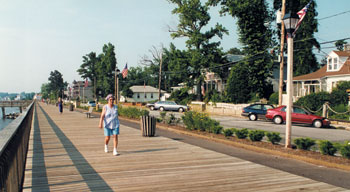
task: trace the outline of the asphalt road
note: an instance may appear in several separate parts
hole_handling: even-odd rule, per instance
[[[292,124],[292,139],[300,137],[308,137],[319,140],[326,140],[334,142],[339,142],[343,143],[345,141],[350,141],[350,131],[342,129],[326,128],[317,128],[307,125],[302,125]],[[241,117],[223,116],[210,116],[221,123],[219,124],[225,128],[237,128],[242,129],[240,128],[256,129],[263,130],[271,132],[279,132],[282,137],[285,138],[285,133],[286,125],[284,124],[277,125],[270,121],[263,120],[253,121],[249,121],[248,118]],[[176,117],[179,118],[184,114],[176,112],[167,112],[167,116],[171,113],[175,114]],[[150,111],[150,115],[159,117],[159,111]],[[283,139],[280,143],[284,143]]]
[[[218,152],[235,157],[280,170],[294,174],[330,184],[348,189],[350,189],[350,175],[348,172],[335,169],[318,166],[291,159],[283,158],[271,155],[267,155],[260,153],[250,151],[207,140],[187,135],[179,134],[173,132],[160,129],[156,129],[156,135],[166,137],[175,140]],[[121,124],[135,128],[140,129],[140,124],[123,120],[120,120]]]

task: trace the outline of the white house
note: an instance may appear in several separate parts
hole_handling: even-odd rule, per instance
[[[145,86],[141,85],[139,86],[131,86],[130,89],[131,90],[133,91],[133,95],[132,98],[126,98],[123,96],[120,97],[120,101],[123,102],[146,102],[158,100],[159,93],[159,89],[155,88],[151,86]],[[162,90],[161,91],[161,100],[164,100],[170,96],[170,94],[167,94],[166,91]]]
[[[327,60],[327,64],[320,69],[312,73],[304,75],[294,77],[293,80],[294,93],[293,96],[297,98],[307,95],[311,93],[315,93],[323,91],[331,92],[334,87],[335,87],[339,81],[350,81],[350,49],[347,48],[345,51],[333,51],[328,55]]]

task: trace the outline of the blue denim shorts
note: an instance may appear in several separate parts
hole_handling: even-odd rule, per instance
[[[107,136],[115,135],[119,135],[119,127],[114,129],[104,128],[104,135]]]

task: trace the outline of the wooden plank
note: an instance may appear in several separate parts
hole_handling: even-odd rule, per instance
[[[118,149],[120,156],[113,156],[111,152],[113,144],[111,139],[109,153],[104,153],[104,141],[103,130],[98,128],[98,118],[87,119],[83,113],[65,111],[59,115],[58,108],[50,105],[41,105],[37,107],[38,123],[40,130],[40,139],[33,140],[36,129],[32,129],[27,161],[24,186],[24,191],[31,191],[48,189],[52,191],[89,191],[93,190],[104,191],[294,191],[298,190],[313,191],[347,191],[338,187],[281,171],[240,159],[163,137],[141,137],[141,131],[122,125],[121,124]],[[41,151],[35,150],[42,147]]]

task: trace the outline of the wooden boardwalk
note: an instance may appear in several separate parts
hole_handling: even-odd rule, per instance
[[[55,106],[41,104],[36,107],[28,154],[24,185],[24,191],[269,191],[347,191],[341,188],[267,167],[247,161],[164,137],[156,137],[150,138],[142,137],[139,130],[121,125],[121,134],[119,138],[118,156],[114,156],[110,153],[104,153],[104,140],[103,131],[97,127],[99,119],[95,118],[88,119],[84,113],[66,111],[60,114]],[[110,143],[110,151],[113,143]]]

